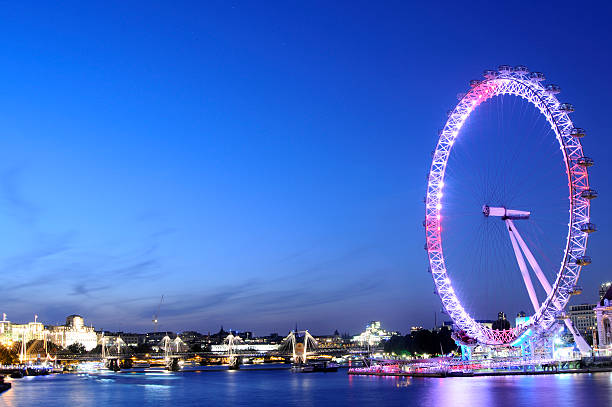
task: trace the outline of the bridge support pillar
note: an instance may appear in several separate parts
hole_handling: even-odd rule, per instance
[[[105,364],[108,369],[116,372],[120,370],[120,363],[118,358],[111,358],[107,359]]]

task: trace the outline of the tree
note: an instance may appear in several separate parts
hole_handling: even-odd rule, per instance
[[[190,352],[202,352],[202,348],[201,344],[197,343],[192,343],[190,347]]]
[[[411,343],[412,341],[410,335],[404,336],[393,336],[385,342],[384,347],[384,351],[387,353],[394,353],[398,354],[407,353],[411,352],[412,345]]]
[[[427,354],[434,355],[443,353],[446,354],[457,349],[457,346],[452,338],[450,329],[446,328],[442,328],[439,332],[423,329],[417,330],[405,336],[392,336],[384,345],[384,352],[400,354],[404,353],[419,354]]]
[[[20,343],[16,343],[11,346],[0,345],[0,364],[7,365],[15,364],[19,362],[19,351]]]
[[[98,344],[95,348],[91,349],[88,353],[92,355],[97,355],[102,353],[102,345],[100,344]]]
[[[443,349],[444,353],[447,354],[451,352],[456,351],[458,347],[455,341],[452,337],[452,333],[451,329],[447,327],[442,327],[438,333],[438,337]]]
[[[142,354],[153,353],[153,349],[151,344],[146,343],[142,343],[137,345],[137,346],[133,348],[133,353],[136,354]]]
[[[86,352],[84,345],[80,344],[82,343],[75,342],[67,347],[68,352],[71,354],[82,354]]]
[[[431,355],[440,353],[440,344],[437,337],[437,333],[424,329],[416,331],[413,335],[414,353],[425,354],[429,354]]]

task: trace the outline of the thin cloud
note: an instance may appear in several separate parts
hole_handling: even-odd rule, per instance
[[[111,286],[109,285],[95,286],[88,285],[85,283],[78,283],[73,285],[73,291],[70,295],[77,295],[88,296],[92,293],[98,291],[105,290],[111,288]]]
[[[32,203],[25,198],[20,185],[20,179],[24,170],[14,167],[0,173],[0,195],[6,204],[5,208],[10,211],[12,216],[29,225],[35,224],[38,219],[40,210]]]

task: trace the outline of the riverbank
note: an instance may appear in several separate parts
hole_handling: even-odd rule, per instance
[[[12,387],[11,383],[7,383],[3,381],[3,377],[0,377],[0,394],[8,390]]]

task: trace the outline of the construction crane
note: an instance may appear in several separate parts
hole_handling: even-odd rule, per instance
[[[158,319],[160,311],[161,306],[164,298],[164,295],[162,295],[156,312],[153,316],[152,323],[153,321],[154,327],[154,332],[157,332]]]

